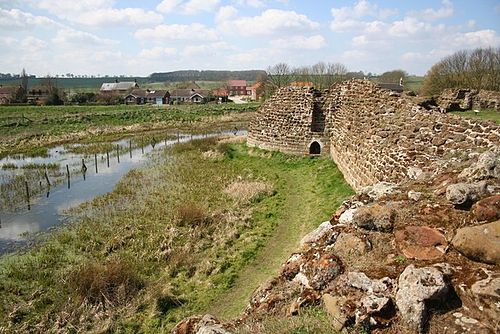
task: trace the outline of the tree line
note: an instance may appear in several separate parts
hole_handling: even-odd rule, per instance
[[[445,88],[467,88],[481,90],[492,90],[496,91],[500,90],[500,48],[479,48],[472,50],[463,50],[446,57],[431,67],[426,76],[420,93],[426,95],[435,95],[440,94]]]

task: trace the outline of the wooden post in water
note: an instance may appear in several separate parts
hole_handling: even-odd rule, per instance
[[[117,154],[117,160],[119,164],[120,162],[119,147],[119,145],[118,143],[116,148]]]
[[[181,142],[180,141],[180,135],[178,130],[177,132],[177,143]]]
[[[96,152],[94,157],[95,159],[95,169],[97,175],[98,172],[98,166],[97,155]]]
[[[83,158],[82,159],[82,170],[84,182],[86,179],[86,177],[87,167]]]
[[[130,139],[129,141],[129,153],[131,160],[132,158],[132,143]]]
[[[47,184],[47,185],[50,189],[51,184],[48,176],[47,170],[45,170],[45,173],[44,173]]]
[[[143,141],[143,137],[141,137],[141,151],[143,155],[144,153],[144,148]]]
[[[28,182],[26,179],[25,182],[26,194],[27,198],[28,210],[32,209],[30,207],[30,198],[29,187]]]
[[[70,190],[70,176],[69,167],[66,163],[67,177],[68,190],[69,188]]]
[[[109,151],[106,152],[107,162],[107,167],[109,168],[110,165],[109,160]]]
[[[154,149],[156,144],[156,140],[154,136],[152,139],[152,140],[151,144],[153,149]]]

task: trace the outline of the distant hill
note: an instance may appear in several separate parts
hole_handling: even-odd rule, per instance
[[[250,81],[255,81],[259,75],[264,75],[267,73],[262,70],[231,71],[203,70],[205,71],[191,70],[183,70],[179,71],[158,73],[154,73],[149,76],[151,81],[160,82],[168,82],[191,81],[224,81],[232,79],[240,79]]]

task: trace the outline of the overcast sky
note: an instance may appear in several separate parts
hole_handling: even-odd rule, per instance
[[[379,73],[401,67],[411,73],[422,75],[438,60],[456,50],[500,45],[500,0],[455,1],[451,0],[436,1],[424,0],[415,1],[281,0],[147,0],[138,1],[118,0],[0,0],[0,72],[19,73],[24,66],[28,73],[42,76],[70,73],[78,74],[145,75],[156,72],[186,69],[264,69],[278,62],[286,62],[294,66],[309,65],[319,61],[344,63],[350,70]]]

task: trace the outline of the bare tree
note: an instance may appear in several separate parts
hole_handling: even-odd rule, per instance
[[[459,51],[443,59],[431,67],[427,74],[422,87],[422,93],[428,95],[440,94],[444,88],[465,88],[495,90],[500,90],[500,48],[479,48],[474,50],[465,50]]]
[[[268,67],[267,72],[267,78],[269,83],[273,89],[277,89],[281,87],[289,85],[294,79],[295,74],[292,69],[288,64],[284,63],[278,63],[278,64]]]

